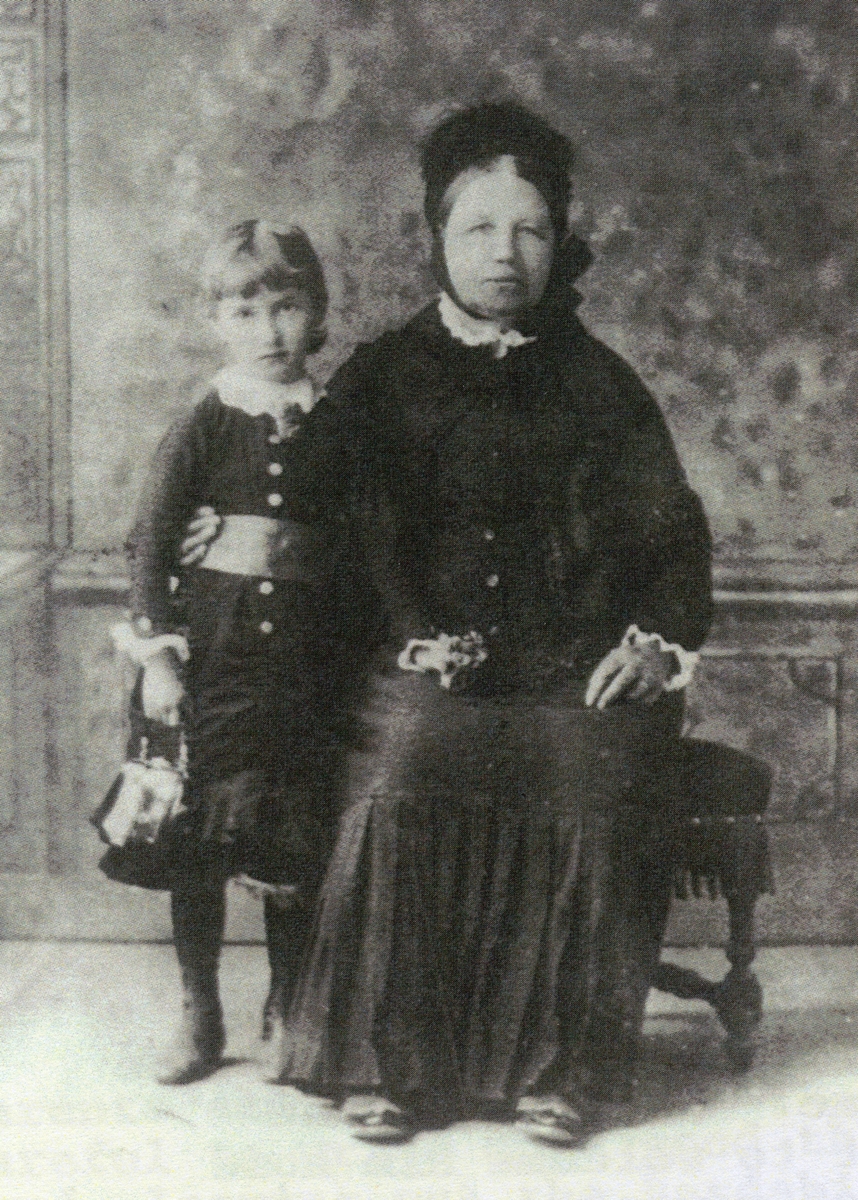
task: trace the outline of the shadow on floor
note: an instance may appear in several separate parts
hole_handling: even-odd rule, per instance
[[[749,1086],[768,1087],[794,1083],[803,1076],[814,1078],[829,1071],[836,1061],[841,1070],[844,1060],[854,1056],[858,1063],[858,1006],[851,1008],[813,1008],[765,1013],[757,1032],[755,1060],[749,1072],[732,1072],[724,1048],[724,1033],[714,1013],[701,1011],[660,1014],[647,1019],[638,1076],[639,1081],[632,1117],[636,1124],[723,1099]]]

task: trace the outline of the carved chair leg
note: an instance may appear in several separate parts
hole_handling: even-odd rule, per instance
[[[745,1071],[752,1065],[755,1049],[755,1033],[762,1016],[762,989],[751,967],[755,956],[754,935],[754,912],[757,898],[755,889],[739,889],[727,898],[730,928],[727,957],[732,967],[723,980],[714,987],[711,1001],[727,1034],[725,1049],[732,1070]]]
[[[659,990],[676,996],[682,999],[701,999],[714,1006],[719,984],[707,979],[694,970],[669,963],[658,963],[652,978],[652,986]]]

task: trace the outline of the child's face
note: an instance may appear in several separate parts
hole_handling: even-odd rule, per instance
[[[314,326],[314,314],[308,293],[298,289],[272,290],[263,286],[253,297],[227,296],[218,301],[212,320],[216,332],[224,344],[229,365],[241,367],[246,374],[262,380],[284,383],[294,382],[304,376],[308,342]]]

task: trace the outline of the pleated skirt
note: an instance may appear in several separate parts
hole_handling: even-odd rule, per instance
[[[337,1098],[379,1090],[428,1121],[502,1110],[528,1091],[559,1091],[572,1098],[623,1099],[631,1087],[645,1000],[659,952],[670,896],[675,760],[682,705],[676,697],[663,697],[656,705],[622,704],[601,713],[583,708],[583,684],[545,697],[522,695],[476,700],[444,692],[431,677],[392,672],[374,677],[365,716],[366,744],[352,759],[347,805],[321,894],[314,943],[288,1019],[283,1047],[282,1079],[311,1092]]]

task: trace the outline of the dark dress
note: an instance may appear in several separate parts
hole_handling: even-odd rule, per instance
[[[354,452],[353,475],[366,552],[387,609],[389,642],[369,689],[364,749],[352,759],[349,800],[321,897],[314,947],[293,1004],[284,1044],[283,1079],[333,1097],[379,1089],[428,1120],[496,1108],[531,1090],[618,1099],[628,1093],[649,978],[657,956],[669,899],[671,764],[682,715],[681,693],[668,694],[652,706],[624,702],[600,713],[582,706],[587,677],[632,623],[692,651],[702,643],[710,621],[710,539],[699,499],[689,490],[658,408],[629,367],[572,319],[498,360],[488,348],[466,348],[447,334],[432,304],[403,328],[357,350],[328,388]],[[485,636],[490,657],[448,693],[437,679],[399,671],[394,658],[407,639],[434,631]]]
[[[269,883],[301,883],[313,894],[327,863],[337,816],[344,651],[349,636],[341,617],[356,608],[347,570],[337,445],[321,399],[291,437],[280,437],[271,415],[252,416],[222,402],[214,391],[167,434],[159,447],[130,540],[134,614],[149,621],[154,632],[182,632],[187,636],[191,657],[183,673],[186,692],[182,716],[188,751],[187,815],[176,823],[167,844],[167,878],[159,871],[151,886],[170,886],[169,874],[199,871],[217,878],[244,872]],[[296,579],[267,579],[198,567],[181,570],[177,551],[191,516],[203,504],[223,515],[273,516],[313,532]]]

